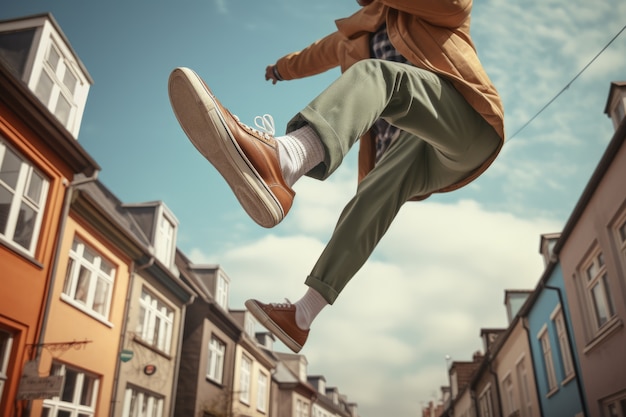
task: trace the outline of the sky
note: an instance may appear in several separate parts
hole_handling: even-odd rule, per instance
[[[534,288],[544,268],[539,251],[540,234],[561,231],[614,132],[612,123],[604,112],[611,81],[626,81],[626,33],[622,33],[594,61],[595,57],[626,24],[626,3],[622,0],[587,1],[581,0],[475,0],[471,32],[483,65],[503,98],[508,140],[497,160],[478,180],[458,191],[406,204],[370,259],[335,302],[317,317],[302,353],[307,357],[309,375],[322,375],[359,407],[360,417],[417,415],[424,404],[439,397],[441,385],[447,385],[446,356],[459,361],[471,360],[473,352],[482,350],[480,328],[507,327],[504,290]],[[22,0],[2,3],[0,20],[51,11],[93,79],[78,140],[102,168],[99,179],[125,204],[162,200],[179,219],[178,247],[197,264],[219,264],[231,280],[230,307],[238,310],[249,297],[267,302],[296,301],[305,291],[304,281],[330,235],[341,210],[356,189],[356,148],[350,153],[338,171],[324,182],[306,178],[295,184],[296,198],[289,216],[274,229],[263,229],[248,218],[217,171],[197,153],[178,125],[167,99],[167,77],[176,66],[192,67],[204,79],[224,105],[250,125],[256,115],[271,113],[281,134],[287,121],[339,75],[338,69],[305,79],[272,84],[264,80],[265,67],[283,55],[302,48],[334,30],[334,20],[357,11],[356,1],[320,0],[179,0],[87,1],[81,0]],[[288,351],[277,342],[276,350]]]

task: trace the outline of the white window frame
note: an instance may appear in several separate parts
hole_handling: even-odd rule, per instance
[[[75,368],[54,362],[49,375],[60,375],[64,376],[63,386],[61,390],[61,395],[43,401],[44,409],[47,409],[46,417],[57,417],[60,411],[70,413],[72,416],[91,417],[95,416],[99,386],[100,381],[98,377]],[[69,375],[73,375],[75,379],[73,385],[72,391],[66,391]],[[71,398],[65,398],[68,393]],[[88,386],[89,382],[93,385]]]
[[[164,399],[162,396],[156,395],[144,390],[138,389],[132,386],[128,385],[125,391],[123,408],[122,411],[122,417],[163,417]]]
[[[504,394],[505,402],[504,400],[506,410],[505,415],[509,416],[510,415],[517,411],[517,407],[512,376],[510,372],[503,378],[502,385],[504,389]]]
[[[251,380],[252,366],[252,360],[246,356],[247,355],[242,354],[240,366],[240,389],[239,398],[242,403],[249,405],[250,401]]]
[[[32,77],[29,83],[29,87],[42,102],[76,138],[78,135],[89,88],[89,84],[72,53],[63,40],[48,22],[44,27],[41,44],[44,49],[33,69]],[[69,104],[69,110],[66,117],[57,113],[60,96]],[[52,83],[50,92],[44,96],[40,88],[44,76]],[[65,81],[68,73],[75,79],[76,83],[72,92]],[[50,59],[51,50],[55,52],[59,59],[54,68],[51,64]]]
[[[208,350],[207,373],[206,378],[221,385],[223,378],[223,373],[226,347],[225,343],[212,334],[209,344]]]
[[[559,346],[560,357],[563,368],[563,382],[570,380],[575,373],[568,334],[566,327],[566,323],[561,305],[559,304],[550,317],[553,323]]]
[[[542,354],[545,376],[548,387],[548,396],[552,395],[552,393],[558,389],[558,385],[557,381],[552,352],[552,348],[550,339],[550,335],[548,331],[547,325],[544,325],[537,335]]]
[[[147,344],[169,355],[171,349],[174,318],[174,310],[144,287],[141,292],[139,303],[140,308],[136,334]]]
[[[532,402],[530,392],[529,380],[528,373],[525,361],[525,357],[523,357],[516,363],[516,371],[518,382],[519,387],[520,409],[522,417],[533,417],[532,408]]]
[[[624,213],[621,218],[617,223],[614,230],[615,234],[615,238],[618,246],[618,249],[621,255],[621,262],[624,273],[626,273],[626,213]]]
[[[603,401],[601,405],[603,412],[606,417],[626,417],[626,391],[622,391],[612,396]]]
[[[263,413],[267,411],[267,405],[268,383],[269,378],[263,371],[259,371],[257,379],[257,399],[256,403],[257,407],[257,410]]]
[[[491,386],[489,383],[482,391],[479,396],[479,417],[494,417],[493,410],[493,404]]]
[[[109,260],[79,237],[75,235],[70,252],[63,291],[61,295],[62,299],[90,315],[103,320],[107,321],[110,314],[111,305],[115,283],[116,268],[114,263]],[[86,288],[79,288],[84,281],[83,279],[87,279]],[[106,293],[102,294],[103,285],[107,289]],[[86,258],[87,253],[89,257],[93,256],[92,260]],[[102,305],[101,310],[96,307]]]
[[[255,335],[255,333],[256,321],[252,315],[248,312],[246,312],[245,314],[244,321],[244,325],[245,331],[254,341]]]
[[[161,209],[157,218],[157,222],[155,244],[155,248],[156,256],[163,264],[169,268],[173,265],[176,238],[177,224],[173,219],[166,215],[165,210]]]
[[[24,252],[33,257],[39,240],[39,235],[49,188],[49,179],[37,169],[19,152],[8,145],[0,134],[0,173],[9,151],[15,158],[20,167],[15,167],[18,172],[14,184],[8,184],[0,178],[0,192],[6,192],[10,200],[6,223],[4,230],[0,230],[0,239],[12,247]],[[33,212],[33,217],[27,221],[32,223],[28,230],[22,230],[30,235],[19,237],[20,229],[21,215],[24,211],[23,207]],[[38,196],[28,195],[36,190],[30,190],[32,186],[36,185],[35,180],[40,181]],[[23,238],[29,238],[29,242],[22,242]]]
[[[611,295],[611,291],[608,274],[604,260],[604,256],[602,250],[596,249],[586,260],[582,267],[581,274],[588,304],[588,308],[593,318],[591,322],[596,333],[608,323],[616,315],[615,306]]]
[[[223,309],[228,310],[228,301],[229,283],[227,277],[222,272],[218,270],[216,281],[216,286],[215,297],[217,304],[223,308]]]
[[[2,402],[3,392],[4,387],[8,377],[7,373],[12,351],[13,335],[9,332],[3,329],[0,329],[0,402]]]

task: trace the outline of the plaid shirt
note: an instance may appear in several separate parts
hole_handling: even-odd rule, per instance
[[[373,58],[397,62],[407,64],[411,63],[399,53],[391,43],[388,36],[386,26],[383,24],[371,37],[370,42],[371,54]],[[376,137],[376,161],[377,163],[385,151],[390,145],[399,135],[400,129],[390,124],[382,119],[378,119],[375,123],[373,127]]]

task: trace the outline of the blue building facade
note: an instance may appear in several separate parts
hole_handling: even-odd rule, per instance
[[[556,417],[586,416],[582,382],[580,378],[579,363],[574,347],[573,332],[570,322],[570,315],[567,303],[562,270],[559,263],[552,263],[548,267],[537,287],[533,298],[534,302],[528,304],[524,315],[527,319],[529,343],[533,357],[533,363],[539,399],[543,416]]]

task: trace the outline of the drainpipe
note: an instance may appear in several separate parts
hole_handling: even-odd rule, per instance
[[[60,248],[64,234],[74,189],[76,186],[91,182],[96,181],[98,177],[99,171],[95,170],[92,176],[73,181],[69,184],[64,198],[60,225],[54,250],[52,265],[49,277],[49,284],[43,311],[41,319],[41,323],[37,340],[34,360],[39,360],[41,355],[50,309],[50,307],[60,255]],[[31,408],[31,402],[29,401],[23,413],[26,417],[30,416]],[[64,179],[63,182],[65,183],[68,181]]]
[[[46,298],[44,310],[42,317],[39,335],[37,339],[37,346],[35,359],[39,359],[40,357],[42,347],[40,346],[43,342],[45,334],[47,323],[49,316],[50,303],[52,298],[53,291],[60,255],[60,248],[63,238],[69,213],[71,201],[75,187],[87,183],[92,182],[97,180],[99,172],[96,170],[92,176],[73,181],[69,185],[64,198],[63,207],[61,217],[61,224],[58,232],[53,261],[52,268],[50,273],[49,288]]]
[[[502,402],[501,397],[500,389],[500,385],[497,373],[494,371],[492,366],[494,362],[490,361],[489,360],[489,364],[488,369],[490,374],[494,377],[495,381],[496,393],[498,400],[498,414],[499,416],[503,416]]]
[[[531,341],[530,331],[527,322],[527,320],[521,316],[522,324],[526,332],[529,346],[529,350],[531,358],[531,362],[534,364],[536,363],[534,357]],[[543,406],[542,404],[541,397],[539,389],[538,384],[535,383],[535,387],[537,398],[539,403],[539,407],[540,415],[542,417],[544,416]]]
[[[114,417],[115,413],[115,405],[117,401],[117,392],[119,381],[119,374],[121,365],[121,361],[120,359],[123,346],[126,335],[126,331],[128,323],[128,313],[130,305],[130,301],[135,275],[136,273],[149,267],[154,263],[154,256],[151,256],[147,263],[139,266],[140,267],[135,267],[135,262],[133,262],[130,271],[130,278],[128,288],[126,295],[124,311],[124,318],[120,335],[120,341],[118,347],[118,352],[112,390],[112,395],[110,405],[110,416]]]
[[[581,375],[580,371],[578,367],[577,361],[574,361],[574,358],[576,358],[574,350],[572,346],[573,339],[571,338],[570,329],[569,331],[568,321],[564,321],[564,325],[568,342],[569,349],[572,360],[575,364],[576,370],[576,378],[575,376],[579,396],[581,399],[583,410],[585,416],[589,415],[587,407],[586,397],[583,390],[580,379]],[[562,294],[561,288],[552,286],[544,285],[544,288],[556,291],[557,293],[562,310],[564,311],[565,307]]]
[[[182,357],[181,353],[182,349],[184,332],[185,323],[186,319],[187,307],[193,303],[195,299],[195,295],[192,294],[189,300],[185,303],[181,313],[181,318],[179,326],[179,331],[175,363],[173,384],[172,391],[172,399],[170,403],[170,417],[174,417],[177,390],[180,368],[180,364]]]

